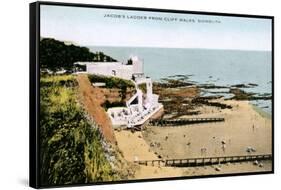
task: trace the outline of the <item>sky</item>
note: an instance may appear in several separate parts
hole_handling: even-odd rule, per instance
[[[186,48],[223,49],[252,50],[265,51],[271,51],[271,19],[257,18],[233,17],[206,15],[152,12],[121,10],[93,8],[74,7],[47,5],[41,5],[40,12],[40,27],[41,37],[49,37],[65,41],[71,41],[82,46],[115,46],[138,47]]]

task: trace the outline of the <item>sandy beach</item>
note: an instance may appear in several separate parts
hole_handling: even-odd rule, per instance
[[[182,118],[195,117],[224,117],[226,121],[222,122],[176,126],[170,127],[148,126],[142,131],[132,133],[132,132],[123,130],[114,132],[119,148],[123,154],[124,158],[129,162],[142,160],[163,159],[189,158],[215,156],[232,156],[258,154],[272,154],[272,129],[270,116],[254,107],[248,101],[226,100],[220,99],[214,101],[223,103],[232,106],[232,109],[221,109],[216,107],[206,106],[199,107],[201,114],[193,116],[182,116]],[[220,171],[216,171],[214,166],[181,168],[150,166],[136,166],[135,178],[149,178],[205,175],[248,172],[267,171],[271,171],[271,161],[264,161],[262,167],[256,166],[252,162],[224,164],[220,167]],[[254,151],[247,152],[250,147]]]

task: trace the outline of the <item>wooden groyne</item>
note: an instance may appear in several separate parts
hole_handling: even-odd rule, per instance
[[[133,162],[142,165],[158,166],[171,167],[186,167],[199,166],[212,165],[229,163],[242,162],[267,160],[271,160],[273,155],[269,154],[263,154],[261,155],[253,155],[233,156],[212,157],[188,158],[186,159],[179,159],[153,160],[149,160],[135,161]]]
[[[185,119],[175,119],[169,120],[171,119],[165,119],[153,120],[149,122],[149,125],[158,126],[178,126],[192,124],[202,123],[219,122],[223,122],[226,120],[223,118],[189,118]]]

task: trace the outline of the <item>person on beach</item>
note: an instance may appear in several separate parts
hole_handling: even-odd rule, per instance
[[[225,153],[226,146],[226,142],[224,141],[225,140],[221,141],[223,153]]]
[[[222,144],[222,149],[224,154],[226,149],[226,144]]]

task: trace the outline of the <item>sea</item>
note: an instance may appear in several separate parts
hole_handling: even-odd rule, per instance
[[[136,56],[143,61],[144,73],[155,81],[160,81],[166,78],[173,78],[185,76],[185,81],[197,84],[204,84],[228,87],[228,88],[212,89],[203,89],[201,96],[222,95],[228,98],[234,95],[229,94],[229,87],[239,84],[255,84],[248,88],[240,88],[247,92],[257,93],[255,96],[272,96],[272,56],[271,51],[256,51],[234,50],[201,49],[179,48],[162,48],[140,47],[116,47],[90,46],[89,49],[93,52],[102,52],[122,62],[126,62],[131,56]],[[252,104],[260,108],[269,114],[272,114],[272,100],[256,100],[251,102]]]

